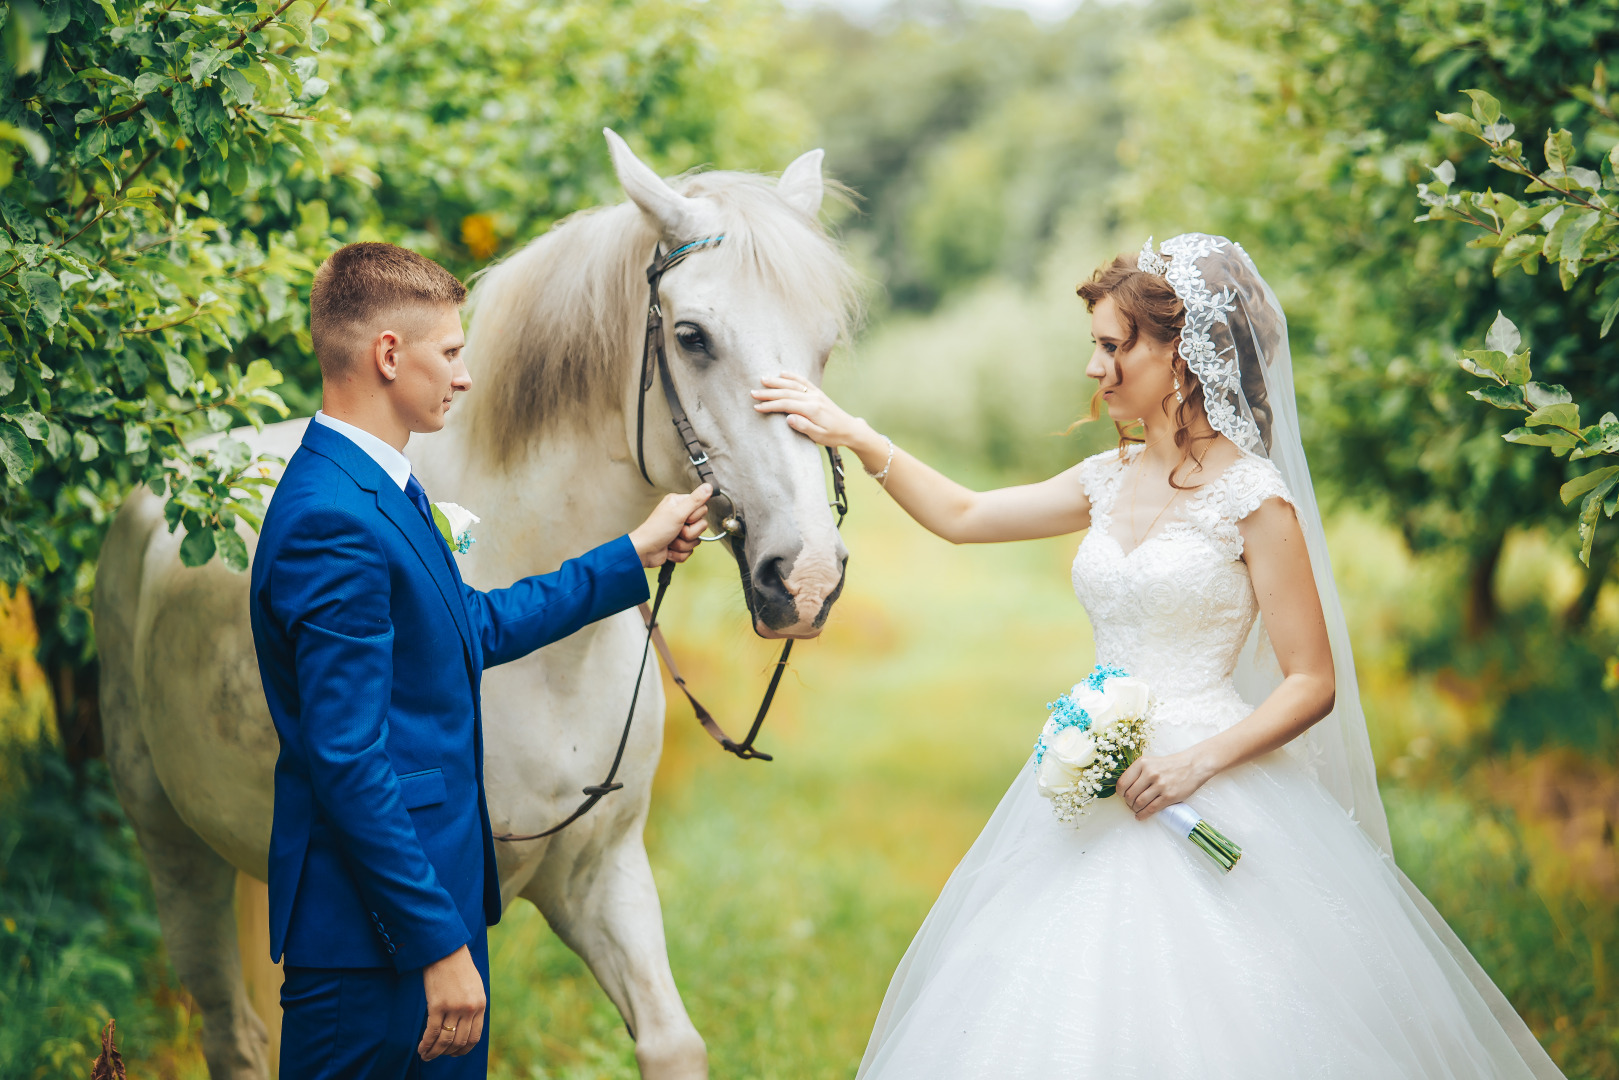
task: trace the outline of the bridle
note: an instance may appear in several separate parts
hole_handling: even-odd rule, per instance
[[[677,667],[657,619],[677,564],[671,561],[663,563],[652,603],[639,605],[646,632],[640,665],[615,756],[604,781],[582,789],[586,799],[563,821],[545,831],[527,835],[497,834],[494,839],[507,842],[535,840],[554,835],[588,813],[606,795],[623,787],[616,779],[627,746],[651,648],[655,645],[673,680],[689,701],[702,728],[726,751],[743,760],[773,761],[773,756],[756,749],[754,745],[769,712],[792,651],[794,639],[785,642],[748,733],[740,743],[731,738],[695,696]],[[730,508],[718,533],[701,537],[706,542],[728,539],[741,543],[747,530],[739,509],[718,483],[705,446],[697,436],[675,388],[668,363],[660,289],[662,276],[696,251],[721,243],[723,235],[686,243],[665,255],[659,243],[646,272],[649,296],[637,411],[636,452],[641,475],[651,485],[644,454],[644,431],[647,399],[655,377],[660,381],[674,427],[701,482],[712,486],[711,500],[722,497]],[[836,448],[827,447],[838,527],[842,525],[849,508],[842,461]]]

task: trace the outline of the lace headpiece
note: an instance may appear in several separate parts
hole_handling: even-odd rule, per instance
[[[1153,251],[1152,236],[1144,244],[1138,257],[1137,263],[1138,271],[1159,276],[1166,276],[1168,268],[1167,262],[1159,255]]]
[[[1142,271],[1163,274],[1185,307],[1186,315],[1177,350],[1204,389],[1204,409],[1212,427],[1245,451],[1263,455],[1267,449],[1244,394],[1239,355],[1230,320],[1240,303],[1230,265],[1249,260],[1238,244],[1221,237],[1189,232],[1172,238],[1161,244],[1162,257],[1151,252],[1150,239],[1140,258]],[[1162,270],[1149,270],[1149,259]]]

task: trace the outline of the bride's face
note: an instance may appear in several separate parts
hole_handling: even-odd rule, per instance
[[[1157,341],[1143,331],[1132,343],[1130,328],[1121,315],[1113,298],[1107,295],[1097,302],[1092,313],[1092,335],[1095,347],[1084,373],[1099,382],[1110,419],[1121,424],[1145,419],[1150,422],[1168,415],[1164,400],[1173,401],[1172,343]]]

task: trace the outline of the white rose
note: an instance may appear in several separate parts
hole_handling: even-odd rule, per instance
[[[1149,689],[1143,680],[1127,676],[1114,676],[1106,679],[1100,692],[1085,683],[1077,684],[1070,693],[1078,706],[1086,711],[1091,721],[1090,731],[1096,733],[1106,730],[1120,720],[1144,715],[1147,707]]]
[[[1096,756],[1095,740],[1088,734],[1074,725],[1059,731],[1048,743],[1048,756],[1054,756],[1064,764],[1076,769],[1081,769],[1092,763]]]
[[[467,532],[472,525],[480,522],[481,518],[463,507],[452,502],[441,502],[433,504],[446,518],[452,536],[457,538]]]
[[[1037,783],[1039,794],[1047,798],[1073,791],[1078,781],[1078,770],[1059,759],[1057,755],[1048,748],[1037,768]]]

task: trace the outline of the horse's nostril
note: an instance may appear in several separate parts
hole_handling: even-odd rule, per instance
[[[787,588],[784,572],[786,568],[785,560],[779,557],[771,557],[762,561],[754,575],[754,583],[757,590],[763,595],[773,601],[791,602],[791,596]]]

